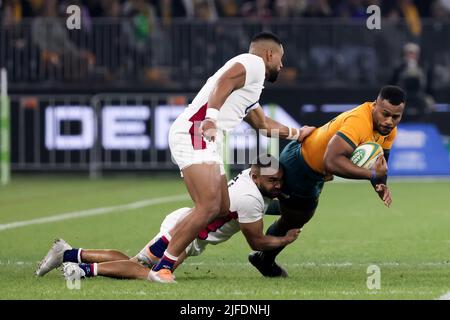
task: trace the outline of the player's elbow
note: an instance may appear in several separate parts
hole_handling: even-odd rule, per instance
[[[325,153],[324,158],[324,167],[327,173],[334,174],[336,170],[336,165],[333,157],[332,157],[327,153]]]

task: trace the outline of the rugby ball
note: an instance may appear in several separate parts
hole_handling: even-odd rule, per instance
[[[378,144],[374,142],[368,142],[358,146],[353,152],[350,159],[354,164],[360,167],[368,169],[372,169],[376,162],[379,157],[383,155],[383,151],[382,147]]]

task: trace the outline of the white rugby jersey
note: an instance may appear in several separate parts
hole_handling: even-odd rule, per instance
[[[265,65],[262,58],[254,54],[246,53],[237,56],[229,60],[212,76],[208,79],[206,83],[198,93],[190,105],[186,108],[181,116],[187,120],[196,121],[202,121],[205,117],[208,99],[217,81],[223,73],[236,63],[242,64],[246,70],[246,79],[243,87],[232,92],[223,105],[220,110],[217,121],[217,128],[226,131],[231,131],[239,124],[249,111],[258,107],[261,93],[264,87],[265,73]]]
[[[250,169],[246,169],[229,182],[230,210],[229,214],[225,217],[216,219],[199,233],[196,240],[201,244],[217,244],[228,240],[231,236],[240,231],[239,223],[251,223],[262,219],[269,203],[270,199],[264,198],[250,176]]]

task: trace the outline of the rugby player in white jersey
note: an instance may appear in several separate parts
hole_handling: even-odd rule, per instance
[[[199,231],[215,218],[219,216],[225,217],[229,208],[229,197],[221,153],[223,132],[231,131],[244,120],[257,130],[263,129],[267,136],[271,136],[271,130],[275,130],[280,138],[302,141],[314,128],[305,126],[301,128],[289,128],[265,116],[259,102],[260,97],[265,81],[274,82],[283,66],[282,61],[284,50],[278,37],[268,32],[264,32],[257,35],[252,39],[248,53],[239,55],[231,59],[208,80],[191,103],[172,125],[169,134],[169,143],[172,156],[180,169],[186,186],[194,204],[192,210],[174,230],[172,239],[158,239],[160,245],[166,248],[161,256],[154,256],[160,261],[153,267],[150,277],[153,281],[167,283],[173,281],[172,270],[180,255],[195,238]]]
[[[289,230],[286,235],[278,237],[264,234],[263,225],[263,216],[270,200],[280,195],[282,185],[283,171],[276,159],[270,156],[258,159],[250,168],[243,171],[228,183],[228,187],[230,198],[230,207],[226,216],[217,218],[200,231],[181,255],[174,267],[175,269],[186,257],[200,255],[208,244],[214,245],[226,241],[241,230],[252,250],[266,250],[275,249],[286,245],[296,240],[300,231],[296,229]],[[169,238],[176,225],[192,212],[190,208],[181,208],[166,216],[161,225],[160,231],[135,257],[131,258],[117,250],[89,250],[73,248],[61,239],[57,240],[38,268],[36,274],[42,276],[62,264],[65,277],[69,279],[90,277],[98,275],[117,278],[144,279],[152,280],[149,276],[150,268],[159,261],[154,259],[154,251],[165,249],[152,247],[161,237]]]

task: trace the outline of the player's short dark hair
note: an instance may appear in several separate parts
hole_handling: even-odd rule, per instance
[[[278,36],[277,36],[271,32],[265,31],[257,34],[252,38],[251,43],[254,43],[260,41],[272,41],[279,45],[282,45],[282,43]]]
[[[380,91],[379,95],[380,99],[384,100],[388,100],[391,104],[396,105],[396,106],[402,104],[400,103],[405,103],[406,99],[406,95],[402,88],[401,88],[397,86],[387,85],[389,86],[384,86]]]
[[[279,168],[283,169],[283,167],[277,158],[273,156],[270,154],[259,154],[256,158],[252,160],[250,164],[255,167],[260,169],[263,168],[272,168],[278,170]]]

